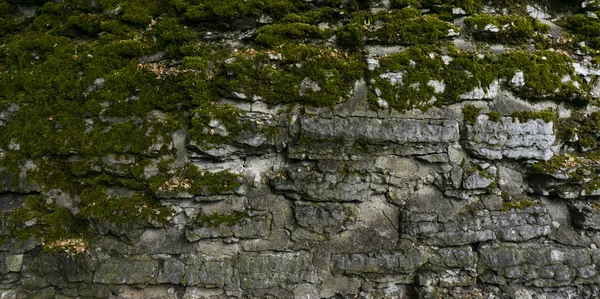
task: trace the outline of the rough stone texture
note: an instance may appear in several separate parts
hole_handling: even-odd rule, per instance
[[[234,274],[233,261],[231,257],[219,256],[191,255],[186,255],[181,258],[182,262],[174,261],[171,267],[175,268],[177,273],[182,273],[181,282],[185,285],[203,286],[212,287],[222,287],[231,282]],[[167,264],[165,264],[164,273],[169,276],[174,275],[169,272],[170,268],[166,268]],[[177,284],[177,282],[171,282],[169,283]],[[184,265],[184,269],[180,268]],[[180,278],[176,276],[175,279]]]
[[[515,283],[521,283],[528,286],[558,286],[569,285],[573,283],[597,284],[600,279],[597,274],[598,269],[593,260],[598,254],[597,249],[574,248],[563,247],[559,245],[549,244],[542,246],[538,243],[509,244],[491,243],[483,245],[480,249],[481,266],[483,270],[479,277],[483,282],[500,284]]]
[[[519,159],[531,159],[548,160],[554,155],[553,146],[555,139],[552,122],[547,123],[540,119],[532,120],[522,123],[515,119],[508,117],[503,117],[498,121],[491,121],[485,114],[478,117],[473,125],[467,125],[466,137],[465,144],[467,149],[475,155],[488,159],[495,160],[504,158]]]
[[[191,242],[197,241],[201,239],[224,237],[234,237],[242,239],[260,238],[268,236],[271,222],[267,215],[257,216],[242,219],[232,226],[227,224],[222,224],[216,227],[198,227],[186,231],[186,238]]]
[[[319,53],[343,59],[340,53],[355,53],[365,72],[345,87],[347,96],[317,108],[323,92],[332,90],[330,79],[347,75],[327,71],[303,75],[289,87],[302,101],[261,97],[240,86],[228,91],[226,85],[245,75],[262,85],[278,72],[303,71],[301,63],[293,64],[275,47],[247,75],[226,68],[216,60],[193,57],[184,60],[169,52],[145,53],[132,64],[137,74],[164,75],[153,83],[205,72],[207,82],[219,77],[216,97],[189,93],[194,102],[169,106],[146,94],[96,104],[96,97],[83,97],[98,111],[117,103],[124,105],[123,114],[137,104],[153,111],[146,116],[154,122],[181,122],[181,127],[157,136],[148,150],[131,154],[129,145],[123,151],[102,153],[91,157],[64,148],[60,153],[40,153],[39,162],[57,162],[78,183],[93,176],[109,198],[124,201],[140,191],[170,211],[164,222],[113,223],[82,214],[81,196],[71,195],[61,184],[42,186],[34,182],[38,165],[25,159],[12,170],[3,164],[24,148],[24,143],[7,139],[0,153],[0,299],[35,298],[202,298],[209,299],[274,298],[333,299],[378,298],[600,299],[600,171],[597,103],[585,101],[600,98],[600,72],[591,65],[588,45],[579,43],[571,54],[570,34],[564,44],[561,16],[546,11],[544,5],[531,1],[524,11],[548,24],[559,54],[572,56],[574,73],[562,79],[574,88],[536,94],[530,85],[530,73],[524,69],[509,77],[491,80],[455,94],[450,80],[431,79],[403,90],[417,94],[406,107],[422,107],[417,90],[436,93],[426,109],[395,110],[373,86],[378,79],[397,88],[420,72],[386,70],[385,57],[409,50],[413,43],[388,44],[370,35],[363,45],[347,45]],[[211,46],[231,45],[236,56],[226,64],[265,54],[254,41],[261,25],[299,25],[294,21],[307,18],[339,36],[357,7],[361,13],[384,11],[404,1],[228,1],[249,10],[241,16],[212,24],[202,39]],[[45,239],[14,239],[8,221],[14,210],[33,198],[40,198],[40,209],[63,209],[76,216],[93,235],[83,253],[70,256],[64,247],[45,252]],[[531,45],[489,43],[474,39],[464,25],[472,9],[449,4],[467,1],[441,1],[445,4],[421,7],[413,13],[424,13],[423,21],[434,21],[436,15],[451,17],[458,28],[442,35],[465,55],[464,64],[486,60],[486,51],[498,57],[526,45],[530,54],[542,52]],[[165,14],[139,23],[123,3],[101,14],[134,22],[157,47],[170,38],[180,38],[162,23]],[[5,61],[16,58],[34,66],[42,55],[24,45],[21,57],[0,45],[0,82],[9,83],[13,68],[2,69]],[[227,179],[202,177],[213,190],[193,190],[182,177],[195,166],[199,174],[227,172],[237,175],[234,189]],[[20,102],[31,93],[17,91],[18,104],[4,98],[0,114],[0,136],[27,106]],[[510,116],[517,112],[549,109],[557,113],[557,119],[550,123],[534,117],[524,123]],[[288,23],[275,16],[291,2],[318,9],[335,2],[335,6],[319,12],[298,10]],[[127,116],[83,115],[86,133],[101,121],[114,126],[128,120]],[[356,30],[371,34],[387,24],[373,16],[360,21]],[[449,49],[433,51],[423,47],[425,58],[450,66]],[[110,90],[113,78],[90,79],[87,93]],[[176,21],[178,34],[202,27],[187,14]],[[600,1],[583,1],[581,8],[590,20],[600,8]],[[216,108],[228,108],[226,117],[236,114],[239,127],[212,114]],[[174,176],[181,185],[171,188],[153,184],[162,176]],[[101,36],[112,39],[112,23],[100,19]],[[68,125],[50,117],[48,131],[60,132]],[[488,26],[477,30],[508,32],[514,25]],[[37,214],[23,225],[29,228],[48,220]],[[483,12],[505,15],[505,9],[484,5]],[[88,172],[77,170],[84,158],[94,159]],[[318,43],[323,47],[339,45],[333,37]],[[62,31],[48,23],[48,39]],[[108,216],[121,212],[120,204],[105,211]],[[416,61],[401,59],[402,66],[416,67]],[[482,110],[467,115],[468,103]],[[271,12],[256,8],[280,3]],[[480,80],[477,73],[466,72],[468,80]],[[44,140],[59,147],[68,140]],[[185,42],[188,51],[202,51],[191,43]],[[545,56],[536,58],[541,67],[559,68],[542,64]],[[198,1],[208,6],[226,1]],[[144,123],[139,115],[131,123]],[[448,93],[457,98],[440,100]],[[85,192],[96,186],[81,185]],[[178,7],[195,1],[179,1]],[[470,53],[482,55],[472,60]]]
[[[93,280],[95,283],[110,284],[141,284],[156,283],[158,274],[159,262],[147,256],[138,256],[131,258],[112,258],[100,264],[94,273]]]
[[[584,229],[600,230],[600,211],[590,205],[590,202],[582,201],[569,201],[568,205],[574,225],[579,228]]]
[[[342,274],[367,275],[371,274],[386,275],[409,273],[413,272],[417,269],[425,262],[426,252],[423,246],[419,248],[413,248],[406,251],[391,252],[383,251],[368,253],[358,253],[346,255],[332,255],[333,274]]]
[[[420,213],[408,210],[404,211],[402,215],[401,231],[411,236],[415,236],[427,244],[439,246],[454,246],[494,240],[511,241],[524,241],[549,234],[551,218],[544,206],[535,206],[522,210],[514,209],[507,211],[492,211],[485,209],[479,210],[471,206],[463,210],[448,220],[441,220],[436,213]]]
[[[310,138],[321,139],[361,140],[371,143],[389,142],[400,143],[450,143],[458,140],[458,122],[454,121],[447,121],[407,120],[409,119],[398,120],[390,119],[386,120],[362,118],[343,118],[335,117],[331,119],[326,119],[315,117],[304,117],[300,122],[302,135]]]
[[[294,285],[305,281],[314,283],[317,279],[315,270],[311,260],[311,255],[306,252],[298,251],[300,252],[278,253],[246,253],[240,254],[239,259],[240,285],[242,289],[252,290],[261,289],[275,288],[281,285]]]
[[[298,200],[302,198],[315,201],[337,201],[341,202],[350,201],[363,201],[367,199],[373,191],[370,188],[369,178],[355,174],[343,174],[343,162],[340,169],[339,166],[331,171],[320,172],[314,165],[306,164],[288,168],[285,172],[280,172],[272,177],[271,184],[277,191],[283,191],[290,197]]]
[[[337,232],[347,223],[352,223],[357,213],[357,208],[352,205],[346,205],[335,203],[318,203],[296,202],[295,205],[295,217],[299,226],[304,227],[316,233],[330,232]]]

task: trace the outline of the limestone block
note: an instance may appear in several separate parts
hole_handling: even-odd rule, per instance
[[[147,256],[141,255],[142,256],[128,257],[111,257],[99,265],[97,269],[94,273],[93,280],[94,283],[114,284],[153,284],[157,282],[157,278],[159,267],[158,261],[154,260]]]
[[[466,126],[466,141],[465,148],[473,154],[480,157],[493,160],[498,160],[503,158],[518,159],[528,159],[549,160],[554,154],[553,145],[556,139],[553,133],[553,122],[547,123],[540,119],[530,120],[524,123],[510,117],[501,117],[497,122],[489,120],[488,115],[479,115],[474,124]]]
[[[320,233],[327,232],[338,232],[342,227],[345,224],[353,221],[359,210],[354,205],[334,203],[323,203],[295,202],[295,217],[299,226],[306,228],[314,232]]]
[[[239,254],[239,267],[240,281],[242,289],[250,289],[248,290],[273,288],[283,284],[298,284],[302,282],[316,282],[316,271],[312,263],[312,258],[310,253],[303,251],[296,252],[268,252],[258,253],[244,252]]]
[[[355,117],[348,117],[346,118],[336,117],[329,119],[314,117],[305,117],[300,120],[302,135],[311,138],[324,139],[362,140],[375,143],[380,142],[385,142],[404,143],[408,142],[427,143],[446,143],[457,141],[459,136],[458,121],[452,121],[426,120],[402,119],[374,119]]]

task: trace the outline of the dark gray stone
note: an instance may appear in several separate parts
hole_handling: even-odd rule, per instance
[[[231,281],[234,273],[232,258],[223,256],[221,257],[213,257],[205,255],[186,254],[182,258],[183,263],[185,263],[185,273],[182,282],[184,285],[188,285],[210,287],[222,287],[227,283]]]
[[[319,233],[327,232],[328,233],[335,233],[342,229],[342,226],[355,220],[358,210],[355,205],[334,203],[323,203],[295,202],[295,217],[299,226],[306,228],[314,232]]]
[[[375,274],[383,275],[394,274],[402,274],[411,273],[417,270],[420,266],[424,264],[426,260],[426,252],[424,248],[420,247],[416,247],[406,251],[399,252],[387,251],[381,251],[369,253],[343,254],[332,256],[332,272],[336,274],[362,275]]]
[[[301,282],[316,282],[316,272],[312,263],[312,257],[308,252],[298,251],[296,252],[272,252],[256,253],[244,252],[239,254],[239,271],[241,287],[248,290],[272,288],[287,284],[298,284]]]
[[[159,262],[145,255],[127,257],[110,257],[99,263],[98,267],[94,273],[93,280],[94,283],[110,284],[153,284],[157,282],[159,267]]]

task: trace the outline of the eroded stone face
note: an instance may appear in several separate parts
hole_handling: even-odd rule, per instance
[[[540,119],[532,120],[522,123],[512,118],[507,117],[503,117],[496,121],[492,121],[486,116],[478,116],[475,124],[466,126],[466,149],[475,155],[486,159],[497,160],[504,158],[515,159],[526,159],[549,160],[555,153],[553,148],[556,138],[553,131],[553,122],[546,122]]]
[[[311,256],[308,252],[301,252],[275,253],[243,253],[239,255],[240,288],[249,290],[275,288],[282,284],[291,285],[299,284],[304,281],[314,283],[317,279],[315,270],[311,260]]]
[[[361,140],[370,143],[390,142],[395,143],[450,143],[458,140],[458,122],[454,121],[447,121],[396,119],[374,119],[353,117],[349,118],[340,118],[336,117],[331,119],[318,118],[314,117],[307,117],[300,120],[303,136],[319,139]]]
[[[132,1],[111,6],[105,1],[49,1],[34,21],[4,10],[16,1],[0,1],[0,239],[0,298],[229,298],[344,298],[569,298],[600,299],[600,113],[595,102],[600,96],[597,61],[600,1],[583,1],[580,6],[547,8],[530,2],[519,8],[474,1],[386,1]]]

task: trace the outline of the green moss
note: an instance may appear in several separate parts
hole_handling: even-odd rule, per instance
[[[235,174],[228,171],[215,172],[201,171],[193,164],[188,164],[185,169],[175,176],[165,174],[157,175],[150,180],[149,188],[153,193],[160,192],[184,191],[194,195],[202,195],[204,196],[216,194],[229,194],[239,187],[241,182],[241,175]]]
[[[463,107],[462,112],[463,116],[463,120],[469,124],[473,125],[475,122],[478,116],[480,115],[482,108],[476,107],[477,106],[470,104],[468,104]]]
[[[329,22],[340,19],[345,15],[344,11],[338,8],[326,7],[311,10],[300,13],[290,13],[278,21],[284,23],[303,23],[307,24],[316,25],[321,22]]]
[[[401,111],[416,108],[423,110],[433,107],[462,101],[463,97],[477,88],[486,91],[490,85],[510,81],[518,71],[522,71],[526,81],[523,87],[506,86],[513,89],[515,93],[531,99],[552,97],[556,99],[572,101],[587,101],[587,96],[583,94],[581,87],[584,83],[575,75],[571,58],[561,53],[552,51],[543,51],[532,53],[525,51],[507,52],[495,57],[491,55],[480,55],[470,52],[461,52],[435,46],[417,45],[399,53],[392,54],[380,59],[380,67],[368,73],[373,86],[370,96],[371,103],[376,107],[378,100],[385,100],[391,108]],[[402,81],[395,82],[385,77],[394,72],[396,77],[401,75]],[[431,81],[443,84],[444,88],[437,91]],[[570,76],[572,80],[567,82],[563,79]]]
[[[412,8],[406,8],[399,10],[382,11],[376,14],[362,13],[357,13],[351,18],[350,23],[339,29],[337,33],[339,42],[343,44],[354,45],[358,46],[364,44],[365,40],[374,40],[388,44],[412,45],[434,43],[447,37],[450,30],[458,31],[458,28],[451,24],[441,20],[432,15],[427,15],[423,16],[419,10]]]
[[[2,41],[2,38],[15,31],[22,29],[26,19],[24,15],[20,13],[16,5],[9,3],[4,0],[0,0],[0,41]]]
[[[188,168],[186,177],[192,180],[192,186],[190,190],[193,194],[199,194],[204,195],[215,194],[230,193],[239,187],[241,176],[237,174],[235,174],[225,171],[214,173],[206,171],[203,173],[193,166],[188,167]]]
[[[564,167],[565,163],[570,157],[569,155],[554,155],[550,160],[546,161],[540,161],[533,164],[532,168],[536,171],[540,173],[553,174],[555,173],[563,167]]]
[[[489,118],[490,121],[497,122],[499,121],[502,115],[498,112],[496,111],[492,111],[487,114]]]
[[[188,133],[188,137],[195,142],[199,147],[207,148],[227,142],[236,137],[240,134],[242,127],[238,119],[242,111],[231,105],[218,106],[214,104],[208,104],[193,110],[193,114],[191,122],[191,127]]]
[[[558,98],[565,98],[567,99],[579,96],[580,90],[575,86],[584,84],[574,73],[572,64],[573,60],[567,54],[556,51],[541,51],[535,54],[531,54],[526,52],[520,52],[508,53],[500,56],[497,67],[501,67],[501,75],[506,78],[512,78],[516,71],[520,70],[524,73],[525,85],[521,92],[525,95],[534,96],[547,96],[552,95]],[[563,84],[564,76],[570,76],[572,80]]]
[[[272,48],[291,42],[299,42],[314,39],[324,39],[328,34],[323,30],[316,26],[300,23],[282,23],[280,24],[267,25],[258,29],[254,34],[254,39],[257,44],[267,47]]]
[[[363,77],[366,65],[361,55],[330,48],[323,48],[307,45],[285,45],[275,51],[271,50],[261,51],[250,49],[233,54],[223,65],[215,79],[223,95],[230,95],[234,92],[244,94],[249,100],[255,96],[261,97],[266,103],[273,104],[288,102],[319,106],[332,106],[342,101],[348,97],[348,92],[353,88],[355,81]],[[306,88],[301,92],[302,82],[308,79],[310,83],[315,81],[319,88]],[[281,54],[282,59],[271,59],[278,54]]]
[[[262,134],[264,134],[268,139],[273,141],[277,140],[278,137],[281,132],[281,128],[277,126],[264,126],[261,130]]]
[[[530,120],[541,119],[546,123],[551,122],[556,120],[557,118],[556,114],[550,109],[539,111],[532,111],[526,110],[514,112],[511,116],[513,117],[513,121],[515,120],[519,120],[519,122],[524,123]]]
[[[392,7],[399,8],[401,8],[409,6],[418,6],[420,5],[422,1],[420,0],[394,0],[392,3]]]
[[[556,126],[558,131],[557,136],[559,138],[564,142],[573,146],[573,147],[581,152],[588,151],[597,147],[597,133],[600,128],[600,113],[596,112],[587,115],[580,111],[575,110],[570,118],[558,120]]]
[[[350,23],[338,29],[336,33],[337,37],[337,42],[343,45],[360,46],[364,45],[365,41],[366,33],[362,25],[354,23]]]
[[[25,202],[25,207],[12,211],[7,220],[8,227],[12,234],[22,240],[26,240],[32,237],[39,239],[45,239],[52,241],[73,236],[78,236],[82,234],[86,234],[88,230],[84,223],[79,222],[73,217],[68,209],[52,204],[48,203],[42,195],[36,195],[32,196],[28,196]],[[35,224],[27,226],[26,223],[29,224]]]
[[[232,0],[228,1],[216,0],[206,0],[194,5],[188,8],[183,16],[187,22],[198,23],[221,22],[228,20],[233,20],[245,17],[259,17],[262,13],[278,19],[290,13],[297,12],[307,6],[302,1],[296,0]]]
[[[585,41],[587,46],[596,49],[600,49],[600,20],[594,18],[588,17],[584,14],[576,14],[569,17],[561,24],[564,29],[570,33],[574,34],[575,38],[579,41]]]
[[[12,211],[6,221],[10,232],[16,237],[22,240],[33,238],[45,244],[45,249],[50,249],[49,244],[58,241],[70,239],[83,239],[87,245],[94,242],[92,222],[112,223],[117,225],[121,225],[134,223],[142,225],[151,221],[157,221],[164,224],[170,213],[169,209],[161,205],[154,199],[138,194],[128,198],[107,197],[104,190],[100,188],[86,190],[82,195],[80,202],[76,203],[76,207],[81,209],[81,213],[73,214],[69,209],[60,206],[42,195],[31,195],[26,200],[24,206]]]
[[[478,14],[465,19],[465,24],[477,39],[510,44],[521,44],[530,40],[535,36],[539,34],[548,33],[550,29],[548,25],[540,23],[537,19],[515,15],[499,16],[487,14]],[[497,27],[497,32],[493,32],[484,28],[490,25]]]
[[[475,13],[480,10],[483,5],[483,0],[394,0],[391,6],[399,8],[409,6],[417,7],[422,8],[433,8],[439,11],[450,11],[454,7],[458,7],[462,8],[469,14]]]
[[[530,200],[526,199],[521,200],[505,202],[503,202],[503,206],[502,210],[505,211],[509,211],[513,209],[523,210],[524,209],[534,206],[534,202]]]
[[[159,201],[143,194],[138,193],[131,197],[120,198],[107,196],[105,191],[101,188],[85,190],[81,195],[81,203],[82,207],[81,212],[76,216],[86,219],[91,219],[103,223],[112,223],[116,225],[121,225],[133,223],[143,224],[152,221],[157,221],[165,225],[167,217],[171,215],[169,208],[160,205]],[[132,214],[136,216],[136,219],[131,219]]]
[[[591,149],[596,148],[597,144],[595,138],[591,136],[587,135],[589,136],[585,136],[581,137],[578,141],[578,144],[584,149]]]
[[[224,225],[230,227],[232,227],[239,223],[242,219],[250,217],[247,212],[233,212],[235,213],[224,215],[216,213],[210,214],[201,214],[197,217],[196,222],[200,227],[204,227],[215,228]]]
[[[159,18],[156,24],[146,35],[150,38],[155,41],[154,46],[155,52],[164,51],[169,57],[178,57],[181,53],[179,49],[181,45],[193,40],[196,34],[189,28],[180,23],[179,19],[169,18]]]
[[[583,155],[576,156],[568,154],[554,155],[550,160],[537,162],[532,165],[532,169],[536,172],[549,175],[557,175],[566,176],[569,182],[573,183],[580,184],[597,177],[597,171],[595,165],[597,157],[593,154]]]

